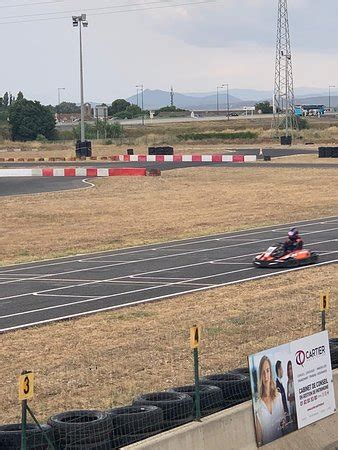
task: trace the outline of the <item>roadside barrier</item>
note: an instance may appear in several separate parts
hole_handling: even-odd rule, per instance
[[[58,162],[93,161],[106,161],[129,162],[153,162],[157,163],[170,162],[177,162],[181,163],[188,162],[201,162],[218,163],[235,162],[239,163],[244,162],[254,162],[258,159],[256,155],[246,155],[236,154],[232,155],[214,154],[200,155],[196,154],[190,155],[139,155],[125,154],[127,155],[96,156],[78,159],[74,157],[67,158],[63,157],[37,158],[0,158],[0,162]]]
[[[46,168],[22,168],[0,169],[0,177],[83,177],[87,178],[98,177],[127,176],[147,176],[148,174],[146,168],[107,168],[73,167],[48,167]],[[160,173],[155,174],[160,176]],[[153,175],[152,173],[148,175]]]
[[[113,161],[126,162],[153,162],[157,163],[174,162],[182,163],[189,162],[189,163],[194,162],[222,163],[228,162],[233,163],[254,162],[258,159],[256,155],[224,155],[220,154],[206,155],[199,155],[196,154],[192,155],[114,155],[109,158]]]

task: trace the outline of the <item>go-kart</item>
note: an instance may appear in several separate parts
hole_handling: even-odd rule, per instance
[[[318,254],[312,251],[306,249],[298,250],[293,251],[285,253],[284,243],[278,243],[273,246],[270,246],[265,252],[258,255],[254,258],[253,262],[254,266],[264,268],[288,268],[297,267],[302,265],[315,264],[318,260]]]

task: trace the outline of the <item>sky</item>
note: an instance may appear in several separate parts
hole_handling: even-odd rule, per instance
[[[0,30],[1,54],[0,93],[7,91],[14,93],[22,90],[26,98],[39,100],[44,103],[57,104],[58,87],[65,87],[61,92],[61,100],[79,102],[79,30],[72,27],[71,15],[86,12],[89,24],[88,28],[83,29],[84,47],[85,101],[109,102],[135,94],[137,84],[143,84],[144,88],[168,90],[172,84],[176,92],[212,92],[220,84],[229,83],[229,87],[237,88],[273,90],[277,9],[278,0],[25,0],[0,0]],[[295,87],[319,87],[325,89],[330,85],[338,85],[338,60],[337,56],[338,34],[337,20],[338,14],[338,0],[288,0]]]

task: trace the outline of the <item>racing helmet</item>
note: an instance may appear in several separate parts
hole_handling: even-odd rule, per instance
[[[292,227],[288,233],[288,236],[290,240],[296,240],[299,234],[298,230],[297,229],[293,227],[293,229]]]

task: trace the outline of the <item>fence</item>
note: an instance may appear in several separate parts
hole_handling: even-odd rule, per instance
[[[29,405],[41,422],[51,421],[59,448],[98,449],[124,445],[128,436],[137,439],[193,419],[196,414],[194,403],[194,367],[188,332],[193,316],[202,327],[200,352],[201,408],[202,415],[234,404],[249,398],[247,373],[235,370],[246,366],[246,355],[319,331],[321,327],[318,296],[311,293],[316,280],[311,281],[305,271],[301,276],[305,283],[295,290],[291,283],[297,275],[284,275],[280,291],[271,280],[266,280],[263,291],[254,292],[255,282],[248,289],[231,285],[224,295],[222,290],[207,291],[190,301],[189,296],[167,302],[146,305],[82,319],[14,333],[1,336],[2,358],[0,371],[2,382],[1,395],[0,424],[20,423],[20,409],[17,402],[17,374],[25,367],[36,373],[36,396]],[[335,301],[337,291],[335,286],[332,290],[331,308],[327,318],[327,327],[332,337],[337,331]],[[29,448],[40,449],[41,437],[37,432]],[[330,271],[334,280],[334,270],[328,268],[325,277],[330,284]],[[63,411],[86,411],[66,416]],[[117,410],[123,405],[134,405],[129,409]],[[70,424],[75,422],[76,431]],[[87,441],[95,438],[95,443]]]

